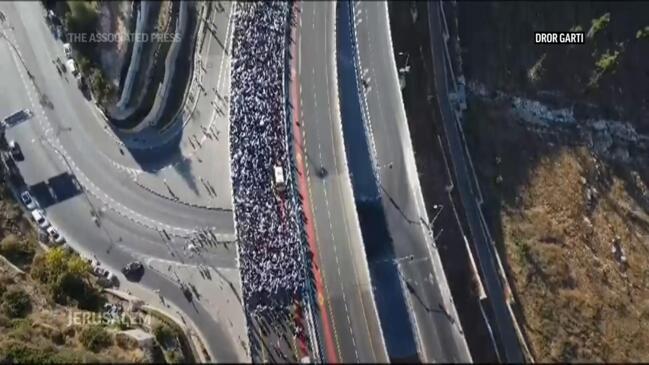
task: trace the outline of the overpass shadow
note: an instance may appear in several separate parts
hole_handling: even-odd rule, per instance
[[[400,274],[396,265],[383,265],[379,263],[395,259],[392,240],[389,234],[378,183],[373,172],[371,154],[363,121],[359,97],[359,86],[355,71],[354,58],[355,49],[352,38],[351,13],[352,9],[349,2],[339,2],[337,9],[337,57],[340,100],[343,133],[346,153],[351,177],[353,192],[372,282],[375,287],[374,292],[379,317],[385,338],[388,354],[391,359],[418,358],[417,349],[405,299],[405,294],[401,287]]]
[[[79,183],[74,176],[66,172],[55,176],[45,181],[40,182],[27,187],[33,197],[38,203],[41,208],[45,209],[56,204],[82,194],[82,189]]]

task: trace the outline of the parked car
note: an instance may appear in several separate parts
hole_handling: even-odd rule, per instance
[[[8,145],[9,146],[9,150],[13,159],[17,161],[20,161],[24,159],[21,149],[18,143],[13,140],[11,140]]]
[[[49,235],[45,230],[41,229],[39,229],[38,232],[38,241],[44,244],[48,244],[50,239]]]
[[[63,236],[61,236],[59,232],[52,226],[51,225],[48,229],[47,227],[47,232],[49,236],[51,241],[56,244],[61,244],[65,242],[65,240]]]
[[[66,65],[67,69],[69,69],[72,75],[76,77],[78,73],[77,66],[76,68],[76,63],[73,59],[69,59],[66,61]]]
[[[15,112],[8,116],[3,119],[2,123],[4,127],[9,127],[14,125],[20,122],[30,118],[33,115],[30,109],[23,109],[16,112]]]
[[[21,200],[27,209],[31,211],[32,210],[36,208],[36,203],[31,196],[31,194],[27,191],[23,191],[20,195]]]
[[[68,59],[72,59],[72,51],[70,43],[64,43],[63,46],[64,52],[66,56]]]
[[[94,266],[92,272],[95,276],[102,277],[106,277],[107,273],[108,275],[108,270],[104,269],[105,268],[98,266]]]
[[[40,228],[45,229],[50,225],[47,219],[45,218],[44,213],[45,212],[40,209],[36,209],[31,212],[33,220],[37,223]]]

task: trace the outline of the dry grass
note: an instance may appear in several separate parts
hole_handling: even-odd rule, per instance
[[[639,181],[625,178],[632,175],[628,167],[612,166],[592,156],[586,147],[552,144],[535,134],[521,130],[505,118],[489,118],[494,114],[482,112],[480,122],[490,127],[479,129],[479,136],[473,135],[474,145],[473,154],[491,210],[494,237],[505,253],[511,281],[522,316],[521,321],[536,361],[601,361],[606,362],[649,361],[649,229],[649,216],[633,198],[633,191],[643,190]],[[628,259],[628,265],[622,265],[611,252],[616,235]],[[492,183],[495,174],[502,174],[504,180],[500,186]],[[494,155],[502,156],[502,164],[494,168]],[[592,199],[587,199],[589,189]]]
[[[26,291],[31,298],[32,308],[31,312],[26,318],[26,325],[18,326],[8,321],[0,321],[0,356],[4,345],[11,341],[25,341],[37,348],[48,348],[52,347],[57,351],[65,351],[73,354],[88,361],[113,362],[129,363],[136,362],[143,362],[144,354],[138,348],[128,349],[120,348],[115,341],[111,346],[95,354],[85,350],[79,341],[79,331],[73,329],[69,326],[70,310],[78,310],[56,304],[47,299],[49,295],[43,287],[28,276],[22,277],[16,277],[13,271],[4,264],[0,262],[0,284],[18,286]]]

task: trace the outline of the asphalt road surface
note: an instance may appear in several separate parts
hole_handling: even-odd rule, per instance
[[[455,185],[459,192],[466,216],[467,221],[478,257],[479,268],[488,299],[495,317],[496,324],[495,329],[504,350],[504,360],[508,362],[522,363],[524,359],[511,316],[507,308],[503,286],[500,280],[496,265],[496,253],[484,233],[479,214],[480,207],[471,183],[472,176],[468,168],[468,162],[463,147],[460,134],[449,98],[448,93],[452,86],[449,85],[445,60],[442,30],[442,23],[438,2],[430,2],[428,7],[432,56],[435,78],[435,90],[439,102],[444,130],[448,143],[454,174],[456,178]]]
[[[362,73],[367,85],[364,89],[366,111],[375,157],[382,194],[382,200],[388,226],[394,245],[395,259],[392,264],[397,265],[408,305],[420,359],[424,362],[470,362],[471,358],[451,296],[441,262],[434,246],[419,182],[392,49],[387,2],[354,2],[357,44]]]
[[[84,99],[70,75],[59,76],[52,61],[56,56],[64,60],[61,44],[53,38],[44,21],[45,13],[40,2],[14,2],[0,4],[7,20],[0,25],[3,37],[0,41],[0,69],[3,91],[0,95],[0,114],[4,116],[19,109],[30,108],[35,113],[33,118],[7,130],[7,139],[16,139],[24,152],[25,160],[17,164],[27,184],[34,187],[55,177],[74,174],[85,190],[71,188],[66,191],[50,189],[51,196],[35,196],[42,202],[50,201],[45,207],[47,218],[66,236],[72,247],[94,255],[106,266],[116,273],[122,282],[126,280],[119,272],[120,267],[135,259],[155,258],[191,264],[199,262],[182,251],[187,242],[179,236],[192,234],[195,227],[211,227],[220,232],[231,233],[233,229],[231,212],[199,209],[151,195],[133,183],[127,169],[120,169],[102,150],[112,149],[118,155],[115,144],[102,133],[92,133],[101,121],[91,105]],[[148,268],[138,286],[152,290],[157,289],[166,300],[179,308],[200,331],[214,359],[229,362],[246,360],[228,332],[228,326],[214,319],[212,308],[204,308],[200,302],[188,302],[175,282],[167,275]],[[218,247],[201,257],[216,267],[236,268],[236,251],[232,248]],[[101,217],[97,226],[91,218],[91,210]],[[164,228],[172,237],[168,241],[160,232]]]
[[[294,112],[301,113],[299,118],[303,136],[309,194],[308,198],[312,204],[320,268],[324,281],[324,309],[328,311],[332,326],[337,360],[344,363],[355,362],[387,362],[388,358],[376,308],[373,298],[368,269],[345,155],[338,101],[336,62],[335,12],[336,2],[301,2],[301,11],[297,14],[298,32],[297,73],[300,97]],[[321,167],[325,168],[326,176],[318,177],[317,170]]]

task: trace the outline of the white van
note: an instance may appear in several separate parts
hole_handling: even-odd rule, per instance
[[[284,172],[282,167],[280,166],[274,166],[274,178],[275,186],[278,191],[284,191],[286,187],[285,185]]]
[[[72,59],[72,51],[70,43],[64,43],[63,46],[64,52],[66,56],[68,59]]]
[[[44,216],[44,212],[40,209],[36,209],[31,212],[33,220],[37,223],[40,228],[44,229],[48,227],[49,226],[49,222],[47,220]]]
[[[66,62],[67,69],[70,70],[70,71],[73,76],[77,76],[78,72],[75,61],[72,59],[68,59]]]

